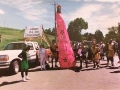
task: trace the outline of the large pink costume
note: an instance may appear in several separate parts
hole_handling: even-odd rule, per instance
[[[61,7],[60,4],[57,8],[56,18],[57,30],[57,35],[58,45],[59,57],[58,55],[59,59],[60,67],[63,68],[69,68],[74,67],[76,63],[75,60],[74,53],[71,46],[67,30],[66,29],[65,23],[62,17],[61,16],[61,9],[60,11]]]

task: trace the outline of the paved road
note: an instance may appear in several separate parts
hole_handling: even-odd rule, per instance
[[[0,78],[0,90],[120,90],[120,72],[118,71],[116,62],[118,61],[118,57],[116,55],[115,60],[115,67],[106,67],[106,60],[102,61],[101,62],[101,68],[96,70],[92,68],[93,66],[93,64],[89,64],[89,67],[87,68],[83,68],[82,71],[78,72],[76,72],[72,69],[61,69],[57,68],[49,70],[44,71],[40,71],[39,69],[39,65],[38,67],[29,69],[29,77],[32,79],[27,82],[21,82],[21,77],[20,73],[19,73],[15,75],[5,75],[1,77]],[[79,64],[80,63],[77,63],[77,67]]]

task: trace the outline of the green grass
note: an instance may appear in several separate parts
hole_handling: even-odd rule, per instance
[[[7,43],[12,42],[22,41],[23,40],[24,32],[23,30],[10,28],[6,28],[0,27],[0,34],[2,37],[2,42],[0,44],[0,50],[2,50],[5,46]],[[54,36],[50,35],[47,35],[47,36],[50,40],[50,41],[54,39]],[[34,40],[36,41],[40,44],[41,44],[40,40],[36,39],[38,40]],[[44,45],[47,46],[47,45],[43,40]]]

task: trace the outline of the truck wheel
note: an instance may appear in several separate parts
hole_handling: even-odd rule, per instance
[[[11,63],[11,67],[10,70],[11,70],[13,74],[17,74],[19,72],[20,68],[19,62],[16,60]]]

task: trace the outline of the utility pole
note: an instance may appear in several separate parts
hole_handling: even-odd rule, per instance
[[[54,9],[55,21],[55,41],[57,44],[57,37],[56,24],[56,2],[54,0]]]
[[[4,31],[5,29],[5,19],[4,21]]]

